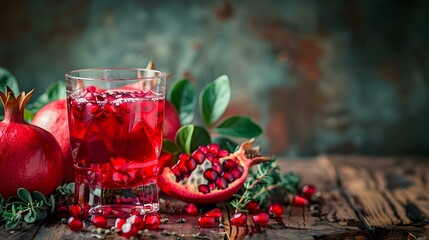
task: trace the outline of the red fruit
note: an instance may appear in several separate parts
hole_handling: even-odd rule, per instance
[[[149,213],[147,214],[146,214],[144,219],[146,228],[150,230],[157,229],[158,229],[161,223],[160,219],[160,215],[157,213]]]
[[[102,215],[95,215],[91,217],[91,221],[93,225],[97,228],[106,228],[108,224],[108,221],[106,217]]]
[[[170,140],[174,141],[175,136],[178,130],[181,126],[180,119],[178,114],[173,104],[172,104],[167,100],[165,100],[164,118],[163,125],[163,137]]]
[[[185,209],[186,210],[186,214],[187,213],[190,215],[194,215],[198,214],[198,209],[196,205],[192,203],[191,203],[187,205]]]
[[[312,196],[316,193],[316,188],[312,185],[304,185],[301,192],[302,192],[302,197],[303,195],[306,199],[311,200]]]
[[[220,209],[219,208],[215,208],[204,214],[204,216],[211,217],[217,219],[218,219],[222,218],[222,213]]]
[[[157,178],[158,184],[162,191],[175,198],[188,202],[199,204],[211,204],[221,202],[230,198],[233,194],[237,193],[244,183],[248,174],[249,168],[254,165],[261,162],[272,161],[271,158],[262,157],[258,155],[258,148],[252,148],[254,140],[251,140],[242,144],[237,152],[233,153],[233,156],[227,155],[235,160],[224,158],[219,159],[218,155],[212,153],[218,154],[223,152],[213,144],[207,146],[209,153],[205,154],[206,159],[202,164],[198,164],[195,170],[186,172],[182,170],[179,163],[174,168],[165,167],[160,170]],[[243,169],[240,177],[228,183],[224,178],[220,177],[225,170],[219,166],[228,160],[234,161],[230,166],[235,165],[235,169]],[[204,171],[212,167],[219,175],[215,181],[216,189],[210,190],[209,184],[212,183],[204,178]],[[246,153],[251,153],[252,158],[248,160]],[[203,152],[204,148],[200,145],[199,151]],[[220,163],[213,163],[217,157]],[[176,167],[179,170],[173,171]],[[185,179],[188,181],[179,181]]]
[[[78,203],[74,203],[69,205],[69,213],[71,216],[80,218],[82,216],[83,212],[83,210],[80,204]]]
[[[135,226],[130,223],[124,223],[121,227],[120,235],[126,238],[136,237],[138,233],[139,229]]]
[[[198,223],[199,227],[204,228],[208,228],[215,227],[216,225],[216,223],[215,218],[206,216],[203,216],[198,219]]]
[[[74,168],[70,145],[69,134],[67,111],[67,104],[65,99],[57,100],[47,104],[38,111],[32,120],[32,124],[40,127],[46,130],[52,134],[55,138],[59,144],[61,148],[63,156],[63,165],[62,169],[63,179],[62,183],[74,182]]]
[[[220,150],[220,149],[219,145],[215,143],[212,143],[207,146],[210,153],[211,153],[215,156],[217,156]]]
[[[134,226],[138,228],[136,229],[140,229],[139,230],[144,228],[145,227],[145,223],[142,218],[138,215],[133,215],[126,219],[127,224],[128,223],[130,223]]]
[[[282,205],[281,205],[277,203],[274,203],[269,206],[268,213],[274,216],[275,217],[281,217],[283,214],[283,210],[284,212]]]
[[[237,226],[244,226],[247,222],[247,215],[244,213],[236,213],[231,217],[230,221],[232,225]]]
[[[252,216],[252,219],[255,224],[260,225],[267,225],[269,221],[269,215],[266,213],[260,213],[260,214]]]
[[[244,208],[250,212],[250,213],[255,214],[260,212],[260,207],[259,203],[258,203],[254,201],[249,201],[245,206]]]
[[[195,150],[192,155],[192,156],[196,161],[199,165],[200,164],[205,160],[206,156],[204,153],[198,150]]]
[[[0,91],[0,99],[4,107],[5,114],[4,119],[0,124],[0,184],[0,194],[6,199],[11,196],[16,195],[19,188],[25,188],[31,192],[35,191],[39,191],[47,196],[54,192],[62,180],[62,172],[57,170],[62,168],[62,154],[61,149],[54,137],[47,131],[39,127],[29,124],[24,121],[24,107],[34,91],[30,91],[27,95],[23,92],[16,97],[8,87],[6,96]]]
[[[122,225],[126,223],[126,219],[122,218],[117,218],[115,221],[114,227],[117,229],[121,229]]]
[[[295,195],[294,197],[293,195],[292,205],[296,207],[303,207],[308,205],[308,200],[305,198],[301,196]]]
[[[204,178],[208,180],[209,181],[215,181],[217,179],[218,175],[218,173],[214,170],[211,168],[207,169],[206,169],[203,174]]]
[[[68,226],[70,230],[78,232],[78,231],[82,231],[83,227],[83,223],[81,219],[79,218],[74,217],[70,217],[68,220]]]

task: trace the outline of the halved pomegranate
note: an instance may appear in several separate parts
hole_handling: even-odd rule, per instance
[[[272,161],[272,158],[259,156],[260,147],[253,147],[254,139],[251,140],[243,143],[235,153],[229,154],[226,150],[221,150],[217,144],[211,144],[207,146],[201,146],[189,156],[184,153],[179,156],[179,161],[172,167],[165,167],[160,170],[157,180],[161,190],[171,196],[186,202],[201,204],[212,204],[227,200],[234,194],[238,192],[243,185],[248,175],[249,168],[254,165],[263,162]]]

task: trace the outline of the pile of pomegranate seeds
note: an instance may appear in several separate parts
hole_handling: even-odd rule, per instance
[[[217,222],[220,222],[222,217],[222,213],[220,209],[218,208],[217,208],[210,210],[211,211],[205,213],[203,216],[198,219],[198,226],[202,228],[210,228],[215,227],[217,226]]]
[[[201,146],[190,155],[183,153],[179,155],[179,161],[170,169],[176,177],[176,182],[180,182],[182,180],[190,177],[196,168],[202,173],[204,179],[203,182],[198,183],[198,191],[205,194],[216,189],[222,190],[227,188],[229,184],[233,182],[242,176],[244,170],[236,157],[229,159],[223,159],[231,154],[226,150],[221,150],[218,144],[213,143],[206,146]]]

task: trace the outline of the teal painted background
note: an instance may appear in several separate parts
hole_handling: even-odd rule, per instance
[[[155,61],[157,68],[171,74],[170,83],[185,76],[193,80],[198,89],[221,74],[230,76],[233,92],[232,102],[227,114],[249,114],[265,128],[265,135],[258,140],[267,152],[282,155],[311,155],[323,152],[354,153],[375,155],[420,154],[429,155],[429,44],[429,5],[427,1],[382,0],[376,1],[342,0],[322,1],[269,0],[265,1],[194,1],[116,1],[112,0],[84,1],[2,1],[0,11],[0,65],[10,70],[18,79],[22,90],[35,89],[38,96],[51,83],[59,79],[69,70],[93,67],[144,67],[150,58]]]

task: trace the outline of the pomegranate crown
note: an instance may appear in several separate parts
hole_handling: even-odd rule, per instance
[[[25,122],[24,119],[23,113],[26,105],[34,91],[34,89],[33,89],[29,92],[28,93],[22,92],[16,97],[15,96],[11,89],[7,86],[6,92],[6,96],[3,92],[0,91],[0,99],[3,105],[4,105],[5,117],[3,122]]]

